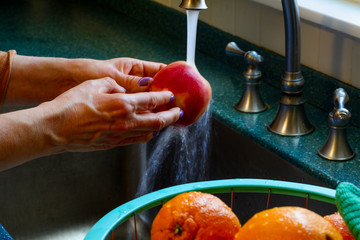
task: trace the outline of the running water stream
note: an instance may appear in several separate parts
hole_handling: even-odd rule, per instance
[[[187,49],[186,62],[196,68],[195,63],[195,57],[196,41],[197,25],[199,13],[201,11],[197,10],[186,10],[187,18]]]

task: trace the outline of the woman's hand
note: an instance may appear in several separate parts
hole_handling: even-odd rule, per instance
[[[99,60],[83,59],[74,59],[73,62],[74,66],[78,66],[73,68],[79,70],[74,72],[73,74],[75,82],[80,83],[89,79],[94,79],[106,77],[110,77],[116,81],[120,85],[125,88],[127,92],[138,92],[147,91],[151,84],[154,76],[161,69],[166,66],[165,64],[140,60],[131,58],[117,58],[103,61]]]
[[[161,92],[150,92],[125,94],[123,89],[113,80],[109,78],[87,81],[69,90],[52,101],[40,105],[44,110],[47,116],[44,122],[44,128],[50,130],[47,132],[53,144],[62,151],[85,151],[111,148],[116,146],[129,144],[139,142],[146,142],[152,138],[156,132],[178,120],[180,116],[180,108],[174,108],[167,111],[154,113],[153,111],[157,106],[165,104],[173,100],[173,96],[171,92],[167,91]]]
[[[148,141],[163,128],[177,121],[181,115],[181,110],[177,108],[155,113],[151,111],[158,106],[169,102],[174,99],[172,93],[167,91],[159,92],[128,93],[112,79],[108,78],[89,80],[67,91],[51,101],[43,103],[36,107],[8,113],[0,114],[0,171],[9,168],[19,165],[32,159],[47,155],[69,151],[88,151],[112,148],[116,146]]]
[[[117,83],[125,88],[128,93],[147,91],[152,82],[152,77],[166,64],[145,61],[129,58],[118,58],[107,60],[79,59],[54,58],[42,57],[34,57],[15,55],[13,61],[11,74],[4,105],[27,105],[38,104],[45,101],[49,101],[73,87],[89,79],[98,79],[108,77],[114,79]]]

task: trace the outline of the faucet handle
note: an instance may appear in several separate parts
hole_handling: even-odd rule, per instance
[[[331,126],[343,127],[347,125],[351,117],[351,114],[349,110],[345,108],[345,104],[349,101],[349,97],[345,90],[343,88],[339,88],[334,91],[333,100],[334,104],[334,108],[332,112],[329,115],[329,122]]]
[[[244,56],[244,59],[247,64],[247,69],[243,72],[244,80],[244,84],[245,90],[242,97],[238,103],[234,106],[236,110],[243,112],[250,113],[258,113],[264,111],[268,108],[266,104],[263,101],[260,95],[259,88],[260,82],[261,72],[258,68],[258,64],[263,61],[263,57],[254,51],[248,51],[246,52],[239,48],[235,42],[229,42],[225,48],[225,52],[227,55],[240,56]]]
[[[256,68],[258,64],[264,61],[264,58],[255,51],[249,51],[245,53],[244,57],[246,61],[249,65],[251,65],[255,68]]]
[[[244,51],[238,47],[238,45],[234,42],[229,42],[226,47],[225,50],[226,54],[229,55],[241,56],[245,55],[245,51]]]
[[[344,108],[344,105],[349,101],[349,97],[345,90],[343,88],[339,88],[334,91],[333,101],[334,101],[335,108]]]
[[[254,68],[260,63],[264,61],[264,58],[255,51],[250,51],[246,52],[239,48],[237,44],[234,42],[229,42],[226,47],[225,50],[225,51],[227,55],[240,56],[244,56],[245,61]]]

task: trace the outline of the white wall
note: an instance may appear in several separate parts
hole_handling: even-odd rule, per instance
[[[205,0],[209,8],[200,12],[200,20],[207,23],[212,26],[242,38],[256,45],[275,52],[284,56],[285,49],[283,16],[281,11],[247,0]],[[301,60],[302,64],[328,75],[357,88],[360,88],[360,40],[342,33],[302,20],[301,25]],[[154,0],[154,1],[183,12],[185,11],[178,7],[182,0]]]

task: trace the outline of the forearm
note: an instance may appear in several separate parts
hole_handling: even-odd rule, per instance
[[[152,77],[165,65],[160,63],[150,62],[127,58],[119,58],[107,60],[98,60],[82,58],[76,59],[41,57],[33,57],[17,55],[13,57],[11,72],[5,95],[4,105],[32,105],[51,100],[73,87],[87,80],[109,77],[113,79],[128,92],[140,92],[147,91],[152,81]]]
[[[9,113],[0,115],[0,171],[19,165],[33,159],[50,154],[55,153],[55,148],[51,145],[51,141],[49,141],[49,136],[46,131],[48,131],[45,126],[44,121],[44,114],[40,107],[33,108]]]
[[[26,56],[16,55],[13,60],[11,73],[5,100],[3,105],[27,105],[36,104],[53,99],[54,98],[63,92],[69,89],[77,84],[73,78],[72,72],[76,66],[72,60],[63,58],[30,57]]]
[[[127,94],[113,79],[109,78],[100,79],[87,81],[67,91],[51,101],[45,102],[36,107],[4,114],[0,114],[0,171],[16,166],[38,157],[69,151],[89,151],[109,149],[118,146],[149,141],[155,132],[177,121],[181,115],[180,109],[176,107],[168,110],[154,113],[155,108],[169,103],[174,100],[173,94],[168,91]]]

